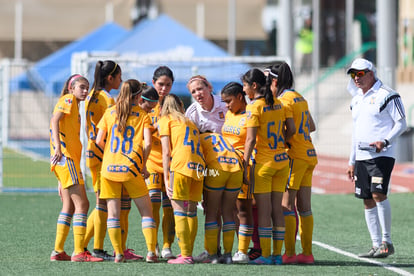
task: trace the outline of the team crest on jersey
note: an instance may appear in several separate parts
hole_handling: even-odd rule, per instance
[[[220,119],[224,119],[225,117],[224,113],[221,111],[219,113],[219,117]]]
[[[370,104],[375,104],[375,97],[373,97],[375,96],[371,97],[370,102]]]
[[[70,105],[72,104],[72,99],[68,98],[65,99],[65,104]]]
[[[241,118],[239,122],[239,126],[244,126],[246,123],[246,117],[242,117],[244,118]]]

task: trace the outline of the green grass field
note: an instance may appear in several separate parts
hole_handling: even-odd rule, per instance
[[[120,273],[126,275],[187,275],[197,273],[201,275],[244,275],[246,271],[250,274],[268,275],[272,274],[289,275],[414,275],[414,229],[414,194],[390,194],[393,215],[392,220],[392,235],[396,250],[396,254],[386,259],[376,259],[372,262],[357,258],[355,254],[367,251],[370,247],[370,240],[365,223],[362,202],[351,195],[313,195],[314,231],[314,247],[315,265],[263,266],[241,265],[211,265],[206,264],[184,265],[168,265],[163,261],[157,264],[147,264],[141,261],[122,264],[115,264],[111,262],[93,263],[50,262],[49,257],[54,245],[56,222],[61,205],[57,192],[49,193],[0,193],[0,275],[93,275],[114,275]],[[5,188],[56,188],[56,178],[49,170],[48,162],[36,160],[10,150],[4,149],[4,174],[3,183]],[[141,231],[139,214],[135,206],[131,207],[128,246],[142,255],[146,254],[144,238]],[[204,216],[200,210],[199,215],[199,229],[193,254],[198,255],[203,250]],[[65,249],[69,255],[73,249],[73,236],[71,231],[68,237]],[[113,251],[108,236],[105,242],[105,250]],[[94,206],[94,193],[88,193],[90,206]],[[173,245],[173,252],[179,253],[176,241]],[[300,241],[297,241],[297,251],[300,252]],[[236,238],[233,254],[237,245]]]
[[[372,264],[351,255],[368,250],[370,246],[370,240],[366,229],[361,201],[356,199],[351,195],[313,195],[314,229],[314,247],[315,265],[264,266],[242,265],[215,265],[207,264],[185,265],[170,265],[163,262],[156,264],[147,264],[141,261],[122,264],[115,264],[111,262],[93,263],[50,262],[49,257],[54,245],[56,222],[61,205],[59,197],[55,194],[24,194],[2,193],[0,197],[0,248],[0,275],[93,275],[114,275],[118,273],[125,275],[187,275],[197,273],[201,275],[239,275],[244,273],[266,275],[274,274],[287,275],[414,275],[413,238],[414,194],[394,194],[390,196],[393,213],[393,225],[392,234],[396,250],[396,254],[386,259],[377,259]],[[145,245],[140,226],[140,216],[134,205],[130,214],[130,227],[127,247],[135,249],[139,254],[145,254]],[[203,215],[199,211],[199,229],[194,252],[198,255],[203,249]],[[73,249],[73,237],[71,231],[66,244],[66,252],[71,253]],[[112,247],[107,236],[105,243],[105,249],[112,252]],[[94,194],[88,194],[92,207],[94,202]],[[176,241],[173,247],[173,252],[179,252]],[[331,250],[343,250],[339,253]],[[299,240],[297,246],[300,251]]]

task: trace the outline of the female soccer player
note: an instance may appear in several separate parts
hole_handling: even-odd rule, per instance
[[[242,157],[244,153],[244,148],[247,131],[246,122],[246,104],[245,93],[243,90],[243,86],[235,82],[230,82],[222,89],[221,94],[222,101],[226,104],[228,111],[226,114],[224,124],[222,128],[222,134]],[[239,229],[238,238],[239,236],[238,250],[231,260],[235,263],[248,263],[249,259],[247,252],[252,236],[253,229],[252,206],[252,200],[251,185],[243,183],[236,203],[239,221]],[[249,170],[253,164],[251,162],[246,169]],[[256,87],[260,87],[260,83],[256,83]],[[265,80],[263,80],[263,85],[265,84]]]
[[[283,104],[287,111],[287,117],[293,117],[296,128],[296,132],[291,138],[286,141],[288,145],[287,152],[289,156],[290,168],[288,185],[287,186],[288,190],[284,193],[283,200],[286,227],[285,242],[285,253],[283,256],[283,263],[301,263],[310,264],[314,263],[314,258],[312,252],[313,218],[311,207],[311,193],[312,177],[313,171],[317,163],[317,158],[310,134],[316,129],[313,119],[310,113],[306,99],[292,88],[294,80],[290,67],[287,63],[281,63],[268,69],[268,78],[277,79],[271,87],[273,92]],[[295,250],[296,232],[295,201],[299,212],[299,231],[303,252],[296,256]]]
[[[94,245],[92,253],[93,256],[102,258],[105,260],[114,260],[114,257],[108,254],[103,250],[104,240],[106,233],[107,207],[105,199],[99,199],[100,189],[100,172],[102,163],[103,151],[96,143],[96,136],[98,132],[97,126],[106,109],[115,104],[114,100],[110,93],[112,89],[118,89],[122,81],[121,76],[121,69],[119,65],[113,61],[109,60],[96,62],[94,77],[94,82],[91,90],[85,101],[86,121],[86,130],[88,138],[88,142],[86,154],[86,164],[90,169],[94,191],[96,195],[96,206],[91,213],[88,219],[87,225],[87,229],[85,237],[85,249],[93,235],[94,239]]]
[[[80,139],[80,126],[79,103],[85,99],[87,95],[89,87],[89,83],[87,79],[80,75],[76,74],[71,76],[66,82],[62,90],[60,99],[56,105],[50,123],[50,139],[51,161],[51,170],[54,171],[59,183],[59,194],[61,197],[63,205],[57,221],[57,225],[55,247],[51,254],[50,261],[94,262],[103,261],[103,258],[96,258],[90,255],[89,252],[84,250],[84,239],[86,228],[86,220],[89,204],[84,185],[84,181],[80,167],[82,145]],[[74,252],[71,258],[64,252],[64,244],[70,228],[70,223],[73,216],[74,224],[73,222],[74,243]]]
[[[137,206],[142,218],[142,229],[146,242],[148,252],[146,258],[146,262],[157,262],[155,251],[156,241],[155,222],[152,216],[152,208],[147,188],[143,177],[148,177],[148,172],[146,168],[146,163],[151,147],[150,119],[147,113],[138,106],[142,89],[142,84],[136,80],[131,79],[123,83],[115,105],[107,110],[98,125],[99,130],[96,141],[99,146],[104,149],[101,177],[101,191],[100,198],[107,200],[108,210],[108,218],[107,222],[110,239],[116,253],[115,258],[116,263],[125,261],[122,241],[120,219],[122,191],[124,187]]]
[[[153,208],[153,216],[156,222],[157,230],[157,234],[160,221],[160,210],[161,204],[163,209],[162,222],[163,244],[161,253],[161,257],[167,259],[171,259],[175,258],[171,250],[171,246],[175,238],[174,219],[173,211],[170,200],[166,194],[163,181],[164,180],[162,162],[161,144],[159,135],[157,129],[157,124],[160,114],[161,108],[160,104],[164,97],[170,93],[174,80],[173,72],[166,66],[160,66],[154,71],[152,83],[159,96],[158,103],[149,114],[152,122],[152,147],[150,155],[148,159],[147,166],[150,176],[146,181],[148,187]],[[157,252],[158,250],[158,241],[157,243]]]
[[[176,233],[181,251],[181,255],[177,258],[168,260],[168,263],[175,264],[194,264],[192,253],[198,225],[197,214],[197,203],[201,200],[201,196],[203,187],[203,180],[204,162],[199,140],[199,132],[196,126],[189,119],[184,116],[184,107],[182,101],[175,95],[171,94],[164,97],[162,104],[161,117],[158,123],[158,129],[162,145],[162,155],[164,174],[164,181],[166,188],[167,194],[171,201],[174,212],[175,226]]]
[[[244,74],[243,79],[251,79],[251,83],[244,81],[244,90],[249,97],[253,99],[252,103],[246,106],[247,120],[247,132],[245,149],[244,154],[244,163],[246,167],[251,157],[253,150],[257,150],[255,157],[254,182],[252,186],[252,190],[255,198],[258,211],[258,230],[262,254],[259,258],[250,261],[250,263],[257,264],[282,264],[282,259],[281,252],[284,238],[285,228],[283,213],[281,204],[283,195],[288,177],[289,168],[288,163],[288,157],[285,151],[285,137],[291,135],[292,130],[288,128],[288,133],[285,133],[285,113],[282,103],[274,97],[267,82],[266,89],[252,89],[252,85],[256,82],[253,76],[260,75],[259,69],[254,68]],[[273,253],[271,257],[271,238],[273,235]],[[245,174],[247,177],[247,172],[245,169]]]
[[[206,167],[204,173],[204,189],[207,202],[205,203],[207,207],[205,213],[205,242],[209,258],[204,262],[232,264],[232,256],[231,256],[236,228],[236,224],[234,220],[234,208],[236,201],[243,179],[243,174],[241,164],[241,159],[229,142],[225,140],[221,134],[215,133],[204,133],[200,135],[200,139],[205,159]],[[223,241],[224,253],[219,259],[217,255],[217,240],[219,228],[217,218],[220,214],[223,219]],[[218,211],[221,210],[221,215]]]

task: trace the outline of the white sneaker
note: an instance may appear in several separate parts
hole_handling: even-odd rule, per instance
[[[176,258],[172,253],[171,249],[169,248],[163,248],[161,252],[161,257],[165,259],[174,259]]]
[[[197,256],[193,257],[194,261],[198,263],[202,263],[208,260],[210,255],[209,254],[205,249],[202,253]]]
[[[244,252],[238,251],[234,254],[234,255],[232,259],[233,263],[247,263],[249,262],[249,258],[248,255],[243,253]]]

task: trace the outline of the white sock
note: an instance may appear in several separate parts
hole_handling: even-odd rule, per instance
[[[379,247],[381,243],[381,231],[377,207],[376,207],[369,209],[365,209],[365,218],[367,225],[371,238],[373,245],[373,247]]]
[[[388,243],[392,243],[391,238],[391,208],[390,203],[388,199],[385,200],[381,202],[376,203],[378,210],[378,214],[379,220],[382,230],[382,241],[384,241]]]

